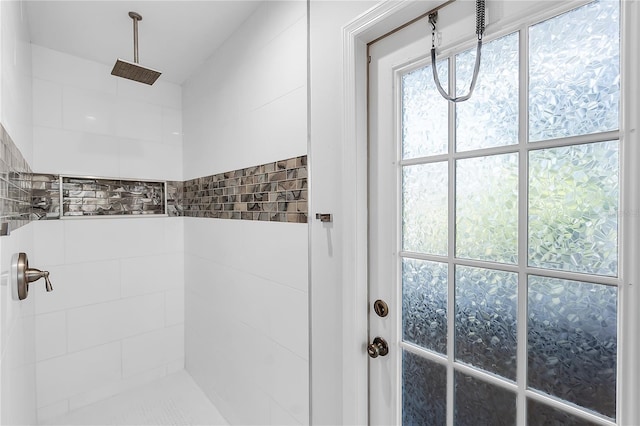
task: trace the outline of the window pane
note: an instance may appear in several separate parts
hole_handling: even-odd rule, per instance
[[[510,263],[517,263],[518,203],[518,153],[459,160],[456,164],[456,257]]]
[[[597,426],[597,424],[580,418],[549,406],[532,399],[527,399],[527,423],[529,426],[548,425],[577,426]]]
[[[529,139],[533,141],[587,134],[617,129],[620,93],[619,34],[619,5],[617,1],[597,1],[543,22],[530,28],[529,113]]]
[[[456,359],[512,380],[516,380],[517,316],[517,274],[513,273],[472,267],[456,266],[455,298],[455,349]]]
[[[404,166],[403,174],[403,250],[438,255],[447,255],[448,204],[448,170],[446,162],[435,163],[411,166]]]
[[[448,268],[447,264],[404,258],[402,266],[402,287],[403,291],[402,305],[403,339],[406,341],[446,355],[447,335],[447,310]]]
[[[424,425],[431,425],[435,426],[446,425],[446,382],[447,376],[446,367],[423,358],[408,351],[403,351],[402,418],[403,425],[411,426]]]
[[[579,272],[616,276],[618,267],[618,225],[619,181],[618,141],[596,143],[532,151],[530,155],[529,200],[529,264],[533,266]]]
[[[614,418],[616,414],[617,288],[603,285],[534,276],[530,276],[528,292],[528,385],[532,387]]]
[[[432,73],[431,64],[402,75],[402,150],[404,159],[420,157],[430,155],[446,153],[448,144],[448,108],[447,101],[437,92]],[[444,60],[437,63],[439,75],[444,85],[448,80],[448,61]]]
[[[455,376],[455,392],[454,425],[459,426],[498,425],[516,425],[516,397],[514,393],[456,371]]]
[[[519,68],[518,47],[518,32],[484,44],[482,48],[481,64],[476,87],[470,100],[456,104],[457,119],[456,124],[456,150],[460,151],[514,144],[518,143],[518,72]],[[456,56],[456,70],[457,92],[459,96],[467,93],[472,79],[476,49],[474,48]]]

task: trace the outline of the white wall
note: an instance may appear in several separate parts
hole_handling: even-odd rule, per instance
[[[8,283],[8,276],[11,258],[14,253],[31,251],[32,230],[28,225],[15,230],[8,236],[0,236],[0,269],[2,276],[2,284],[0,288],[0,332],[1,336],[0,357],[0,424],[35,424],[35,402],[34,299],[29,299],[21,302],[13,301]],[[0,6],[0,101],[0,120],[27,161],[31,163],[32,151],[31,108],[31,56],[28,32],[28,24],[22,9],[23,3],[14,1],[1,1]]]
[[[212,219],[185,218],[185,288],[186,369],[232,424],[309,424],[308,388],[308,272],[307,263],[308,227],[304,224]],[[279,2],[269,1],[263,4],[183,86],[184,148],[184,173],[186,179],[262,164],[306,154],[307,140],[307,46],[306,1]]]
[[[183,218],[149,217],[41,221],[32,223],[35,244],[29,258],[32,266],[50,271],[54,292],[46,293],[43,288],[35,288],[37,384],[38,419],[42,421],[183,368],[184,362]],[[111,67],[33,45],[33,106],[34,138],[33,171],[42,173],[167,180],[182,180],[181,87],[161,80],[151,87],[110,76]]]

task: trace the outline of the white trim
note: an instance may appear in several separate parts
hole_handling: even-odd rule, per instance
[[[621,41],[621,146],[623,163],[622,168],[622,196],[623,201],[620,225],[623,230],[620,234],[624,248],[621,268],[623,284],[620,289],[622,304],[619,308],[622,324],[619,328],[619,348],[620,354],[618,368],[628,379],[618,386],[618,397],[621,410],[619,414],[620,424],[625,425],[640,424],[640,368],[638,362],[640,355],[640,339],[639,335],[640,315],[638,308],[640,304],[640,290],[638,286],[640,279],[640,201],[639,187],[640,179],[640,149],[637,129],[640,111],[640,88],[638,84],[637,74],[640,69],[639,53],[640,45],[640,33],[637,23],[640,18],[640,4],[636,1],[623,1],[621,3],[621,22],[622,26]]]
[[[343,262],[343,380],[342,386],[343,398],[343,424],[368,424],[368,373],[366,353],[361,349],[368,333],[367,310],[367,208],[367,162],[366,87],[363,93],[362,82],[366,85],[366,44],[357,38],[357,28],[349,29],[344,28],[343,33],[343,44],[344,63],[346,70],[344,74],[344,121],[343,136],[344,146],[342,167],[344,182],[353,182],[353,185],[344,185],[343,198],[344,224],[343,245],[344,249]]]
[[[367,181],[367,43],[399,26],[435,6],[437,2],[386,1],[377,5],[342,28],[343,50],[343,162],[342,166],[344,182],[342,200],[344,210],[343,263],[343,381],[342,385],[343,397],[343,424],[368,424],[368,359],[363,347],[368,335],[367,306],[368,281],[367,276],[368,242]]]
[[[308,424],[312,426],[314,413],[313,408],[314,386],[313,362],[314,360],[313,343],[314,332],[313,311],[313,273],[312,269],[314,252],[312,241],[313,243],[312,227],[310,223],[310,219],[315,208],[314,198],[309,195],[307,208],[308,218],[307,233],[308,247],[307,260],[308,264],[307,277],[307,291],[308,297],[307,304],[308,340]],[[307,136],[306,146],[307,150],[307,190],[312,194],[313,183],[312,174],[312,161],[313,157],[312,153],[311,128],[311,20],[311,5],[310,0],[306,0],[306,80]]]

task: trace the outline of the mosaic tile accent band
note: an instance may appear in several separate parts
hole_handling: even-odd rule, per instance
[[[186,181],[166,181],[167,204],[165,212],[164,193],[164,182],[155,182],[63,177],[63,216],[82,216],[154,214],[167,214],[171,216],[178,216],[306,223],[308,215],[307,155],[270,163],[193,179]],[[60,215],[60,183],[58,175],[33,174],[32,204],[34,215],[37,219],[58,219]]]
[[[30,220],[31,216],[31,202],[30,198],[31,188],[31,170],[28,164],[4,127],[0,123],[0,223],[3,229],[7,226],[9,232],[27,224]]]
[[[230,219],[308,223],[308,200],[307,155],[184,181],[170,181],[166,182],[78,177],[62,177],[62,198],[60,193],[60,176],[52,174],[34,174],[2,124],[0,125],[0,231],[13,230],[25,225],[31,220],[60,219],[60,199],[62,199],[62,216],[162,215]]]
[[[189,180],[184,183],[182,190],[182,212],[184,216],[214,218],[306,223],[308,215],[307,155]],[[179,198],[179,191],[175,190],[174,196]],[[176,205],[176,212],[181,209]]]

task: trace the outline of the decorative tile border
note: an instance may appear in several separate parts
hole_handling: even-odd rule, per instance
[[[156,182],[63,177],[63,216],[133,215],[140,214],[165,214],[178,216],[306,223],[308,215],[307,155],[280,161],[183,181],[166,181],[167,204],[164,209],[164,183]],[[37,219],[58,219],[60,215],[60,183],[58,175],[33,174],[32,203],[34,215]]]
[[[2,124],[0,125],[0,227],[3,231],[2,235],[6,235],[7,230],[9,232],[27,224],[31,219],[31,170],[28,164]]]
[[[62,216],[162,215],[230,219],[308,223],[308,200],[307,155],[193,179],[184,182],[176,181],[162,182],[95,178],[89,177],[62,177],[62,198],[60,192],[60,175],[34,174],[1,123],[0,125],[0,234],[23,226],[33,219],[60,219],[60,199],[62,199]]]
[[[184,182],[182,190],[182,200],[175,203],[175,211],[189,217],[197,217],[306,223],[308,214],[307,155],[284,160],[193,179]],[[180,191],[176,189],[173,196],[179,200]]]

